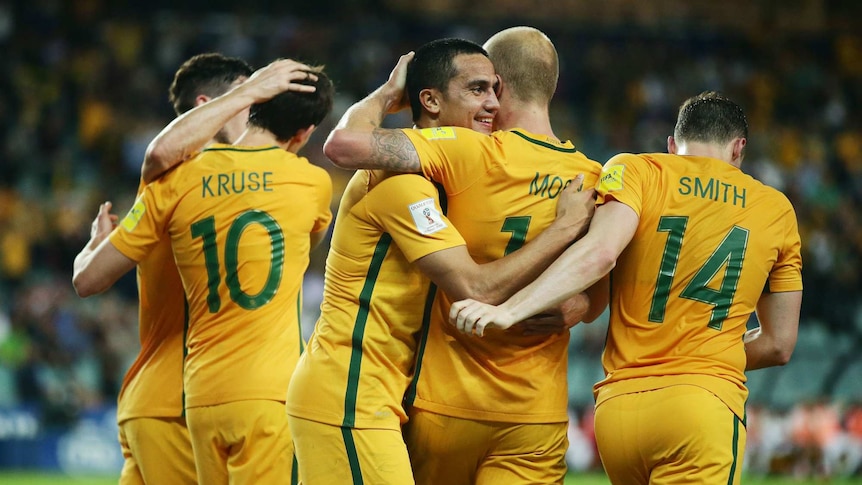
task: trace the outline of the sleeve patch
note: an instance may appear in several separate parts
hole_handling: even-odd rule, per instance
[[[126,231],[131,232],[137,225],[146,211],[143,201],[139,199],[133,206],[121,222],[120,224]]]
[[[456,134],[454,128],[450,127],[436,127],[432,128],[426,128],[419,130],[423,137],[429,140],[452,139],[457,139]]]
[[[417,229],[421,234],[426,235],[432,234],[448,227],[443,220],[442,216],[435,206],[434,199],[430,198],[411,204],[408,207]]]
[[[624,185],[624,173],[625,165],[615,165],[610,167],[603,169],[600,180],[599,186],[599,190],[604,193],[615,191],[622,190]]]

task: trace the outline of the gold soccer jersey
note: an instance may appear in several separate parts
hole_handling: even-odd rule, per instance
[[[521,130],[501,131],[488,136],[466,129],[447,127],[405,131],[417,150],[424,174],[445,186],[449,218],[465,239],[469,252],[478,263],[493,261],[519,248],[547,227],[555,219],[556,197],[577,174],[584,173],[587,187],[597,181],[601,166],[575,149],[571,142],[561,142]],[[481,338],[461,334],[447,322],[451,300],[439,291],[431,314],[432,318],[422,356],[416,386],[409,391],[407,401],[419,408],[440,414],[462,418],[519,423],[563,422],[567,421],[567,357],[568,335],[534,336],[490,330]]]
[[[327,260],[324,297],[315,331],[292,379],[287,400],[287,411],[290,415],[336,426],[398,430],[407,419],[401,401],[413,374],[417,335],[423,323],[422,316],[429,290],[429,281],[411,262],[440,250],[463,245],[464,241],[442,214],[437,198],[437,189],[420,175],[399,175],[387,178],[369,191],[370,172],[360,171],[353,176],[342,198]]]
[[[748,319],[762,293],[802,290],[800,244],[795,213],[786,197],[725,162],[709,158],[663,154],[621,155],[613,158],[605,165],[598,188],[601,203],[614,199],[632,208],[639,216],[639,226],[612,273],[611,318],[603,362],[607,377],[596,385],[597,404],[613,396],[678,384],[694,384],[708,389],[724,401],[737,416],[743,416],[746,393],[744,371],[746,360],[742,339]]]
[[[138,263],[137,271],[139,302],[139,334],[141,350],[125,375],[118,399],[117,417],[119,422],[138,417],[173,418],[182,416],[183,366],[185,321],[184,298],[181,281],[172,255],[170,241],[166,239],[155,244],[149,255]],[[117,231],[111,234],[111,241],[116,247]],[[139,188],[139,195],[144,191],[143,182]]]
[[[311,233],[327,229],[330,219],[331,182],[327,173],[300,157],[276,147],[242,147],[215,144],[147,188],[113,235],[112,242],[125,256],[140,262],[163,237],[169,237],[188,302],[189,324],[184,378],[186,407],[205,406],[250,399],[282,400],[299,355],[301,343],[299,316],[302,278],[308,264]]]

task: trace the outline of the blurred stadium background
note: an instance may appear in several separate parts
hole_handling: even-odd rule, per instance
[[[804,479],[859,475],[862,455],[862,210],[862,3],[855,0],[605,0],[601,2],[496,0],[414,2],[406,0],[373,0],[292,2],[165,0],[132,3],[104,0],[0,0],[0,470],[26,469],[115,476],[121,463],[113,407],[122,376],[137,352],[135,278],[126,277],[108,294],[87,300],[77,299],[70,284],[71,262],[88,238],[89,224],[100,202],[109,199],[120,214],[131,206],[146,144],[173,117],[166,93],[175,68],[190,55],[211,50],[242,57],[259,67],[280,56],[326,65],[339,93],[335,109],[303,154],[330,171],[339,194],[350,173],[335,168],[322,156],[321,143],[344,109],[384,81],[399,55],[437,37],[464,37],[480,43],[501,28],[526,24],[543,29],[555,43],[561,58],[561,79],[552,111],[555,130],[597,161],[619,152],[664,151],[680,101],[705,89],[722,90],[745,106],[752,128],[744,170],[787,194],[796,207],[803,239],[805,293],[798,345],[790,365],[750,373],[748,476],[775,474]],[[591,431],[591,385],[602,376],[600,357],[606,321],[573,329],[570,352],[571,470],[600,472]],[[316,251],[307,279],[304,324],[309,333],[317,314],[326,248]],[[390,118],[391,125],[407,126],[409,118]]]

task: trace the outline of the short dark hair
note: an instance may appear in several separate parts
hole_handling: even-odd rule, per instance
[[[674,137],[679,141],[714,143],[724,144],[736,138],[748,138],[748,124],[743,108],[722,94],[714,91],[705,91],[686,100],[680,107],[677,121],[674,131]]]
[[[329,113],[332,108],[334,96],[334,86],[322,67],[313,67],[308,71],[317,76],[317,81],[307,79],[293,82],[316,86],[316,91],[312,93],[306,93],[291,91],[285,91],[265,102],[252,105],[249,112],[248,125],[264,129],[272,133],[282,143],[292,138],[300,130],[313,125],[318,126]]]
[[[195,107],[195,100],[200,93],[213,98],[226,93],[234,82],[241,77],[250,77],[253,71],[250,65],[240,58],[225,56],[219,53],[204,53],[193,56],[182,64],[175,74],[174,78],[169,90],[169,99],[177,115],[181,114]]]
[[[445,92],[451,79],[458,75],[454,63],[455,57],[462,54],[481,54],[488,58],[488,54],[482,46],[468,40],[452,38],[447,38],[428,42],[415,50],[414,58],[408,63],[406,78],[406,88],[411,106],[413,121],[418,121],[422,113],[422,106],[419,99],[419,94],[422,89],[433,88]]]

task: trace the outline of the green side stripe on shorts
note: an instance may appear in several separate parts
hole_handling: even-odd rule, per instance
[[[290,483],[292,485],[298,485],[299,482],[298,477],[298,464],[295,452],[294,451],[292,462],[291,478]]]
[[[740,422],[739,418],[734,414],[733,421],[733,425],[734,429],[732,443],[732,450],[733,460],[727,484],[729,485],[733,485],[734,481],[734,477],[737,469],[738,453],[739,428]]]
[[[355,413],[360,374],[364,333],[367,321],[371,299],[378,275],[392,240],[388,233],[384,233],[376,245],[359,299],[359,307],[354,325],[354,330],[352,336],[352,348],[345,397],[344,417],[342,427],[355,427]]]
[[[358,455],[352,435],[352,429],[350,428],[342,427],[341,429],[352,477],[352,481],[354,485],[363,485],[362,473],[361,472]]]
[[[430,328],[431,313],[434,305],[437,289],[435,284],[431,282],[426,298],[420,335],[414,365],[414,374],[410,384],[406,392],[402,403],[405,411],[412,407],[416,397],[418,382],[422,366],[422,362]]]

